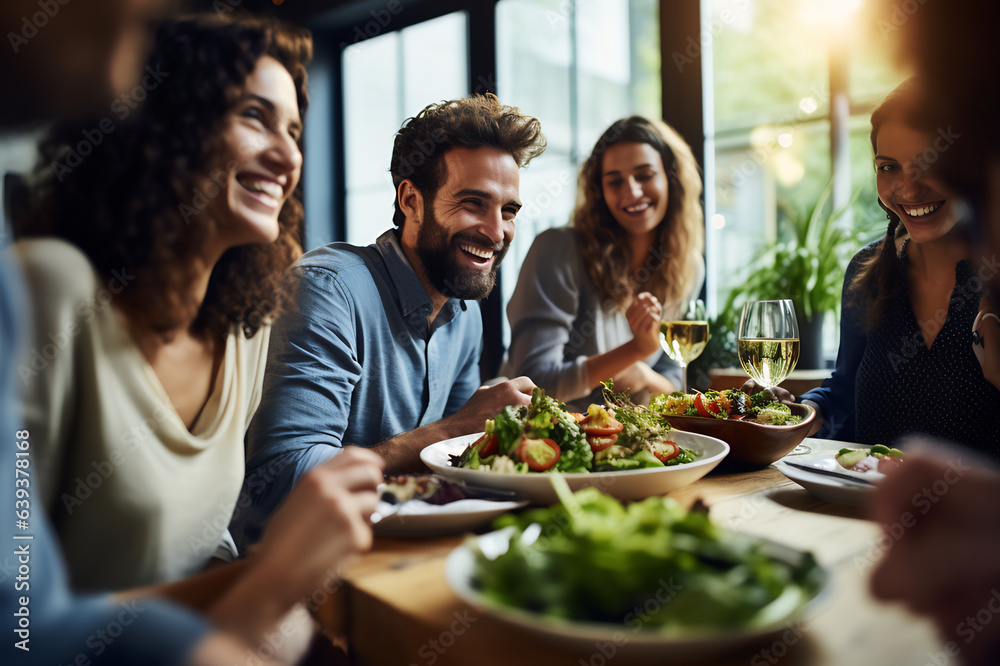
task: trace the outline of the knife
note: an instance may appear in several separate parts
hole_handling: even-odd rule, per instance
[[[794,468],[818,474],[831,476],[839,479],[853,482],[865,486],[874,487],[876,484],[868,480],[837,472],[820,468],[812,467],[784,460],[781,462]]]

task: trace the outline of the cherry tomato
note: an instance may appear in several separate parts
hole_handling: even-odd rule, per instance
[[[473,445],[478,448],[478,454],[481,459],[489,457],[496,454],[499,448],[499,443],[498,436],[495,434],[485,434]]]
[[[651,447],[654,456],[659,460],[664,463],[676,457],[680,454],[680,447],[675,443],[671,441],[653,443]]]
[[[587,415],[580,423],[583,431],[587,436],[603,437],[620,433],[624,428],[623,424],[612,418],[602,425],[590,425],[591,417]]]
[[[605,436],[587,436],[587,440],[593,452],[596,453],[606,449],[615,443],[618,439],[618,435],[616,434]]]
[[[703,400],[703,394],[698,393],[694,400],[694,405],[701,416],[708,418],[713,418],[720,413],[716,401],[707,400]]]
[[[526,437],[522,437],[522,441],[516,450],[517,457],[522,461],[527,463],[529,468],[534,471],[545,471],[552,467],[559,459],[561,451],[557,443],[548,438],[538,439],[533,439]]]

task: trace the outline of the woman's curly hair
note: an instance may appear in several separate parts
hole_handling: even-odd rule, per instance
[[[700,256],[704,248],[704,219],[700,199],[702,187],[698,166],[688,145],[678,133],[666,123],[635,116],[616,121],[604,133],[580,171],[576,205],[571,224],[578,230],[584,264],[602,302],[615,304],[623,310],[638,291],[648,291],[658,298],[668,313],[677,309],[691,292],[697,279]],[[668,205],[666,213],[658,228],[658,237],[663,259],[649,266],[651,275],[648,281],[639,285],[629,270],[632,258],[625,231],[613,216],[604,199],[602,181],[602,157],[609,147],[625,143],[645,143],[654,147],[661,156],[668,180]]]
[[[221,126],[261,56],[272,56],[288,70],[294,82],[300,114],[304,114],[308,104],[305,66],[312,56],[312,40],[308,31],[263,18],[224,19],[204,14],[168,20],[158,26],[143,85],[110,107],[115,116],[56,127],[41,145],[40,182],[33,197],[35,204],[23,235],[56,235],[80,247],[103,276],[123,267],[137,278],[119,297],[125,309],[144,325],[163,335],[194,317],[193,331],[216,338],[238,324],[248,337],[276,316],[288,300],[287,268],[300,256],[303,213],[301,186],[297,187],[279,212],[279,237],[273,244],[237,246],[226,251],[215,266],[201,307],[187,296],[198,272],[192,259],[201,256],[218,230],[219,221],[199,213],[209,199],[225,192],[224,169],[219,163]]]

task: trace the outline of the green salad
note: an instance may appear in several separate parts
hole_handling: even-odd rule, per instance
[[[483,437],[468,446],[461,455],[451,456],[451,466],[506,473],[551,472],[584,473],[664,467],[693,462],[699,456],[695,451],[681,447],[671,439],[669,424],[663,416],[633,403],[626,393],[616,393],[610,380],[604,384],[604,394],[607,405],[591,405],[587,414],[575,414],[567,411],[564,404],[546,395],[542,389],[535,387],[529,406],[507,406],[485,424]]]
[[[688,416],[721,419],[743,420],[768,425],[796,425],[802,422],[802,417],[791,414],[791,410],[788,406],[777,401],[772,392],[766,389],[751,395],[736,389],[729,389],[721,391],[712,390],[690,394],[679,392],[654,396],[650,403],[650,410],[662,415],[673,416]]]
[[[469,543],[475,554],[473,583],[485,596],[500,605],[570,620],[623,624],[635,630],[712,629],[770,626],[791,617],[818,593],[826,577],[810,553],[803,553],[795,565],[774,559],[765,552],[765,542],[723,530],[711,522],[705,513],[687,512],[673,499],[654,497],[626,506],[591,487],[572,494],[562,477],[552,478],[562,504],[498,518],[494,526],[513,530],[507,551],[493,558],[485,556],[473,539]]]

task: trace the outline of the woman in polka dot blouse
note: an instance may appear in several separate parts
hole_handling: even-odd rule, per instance
[[[869,444],[889,444],[906,433],[926,433],[972,447],[1000,460],[1000,433],[995,416],[1000,413],[1000,391],[986,376],[974,350],[973,323],[981,329],[996,324],[990,316],[978,317],[984,294],[984,282],[1000,268],[993,259],[977,253],[971,231],[962,221],[958,202],[950,198],[929,169],[938,156],[959,138],[946,127],[931,135],[913,128],[906,121],[921,82],[911,78],[892,91],[873,112],[871,134],[880,206],[886,211],[889,222],[886,237],[863,248],[851,261],[845,276],[839,353],[835,370],[822,386],[800,396],[799,400],[815,407],[821,417],[813,430],[817,436]],[[781,399],[794,399],[789,393],[779,390]]]

